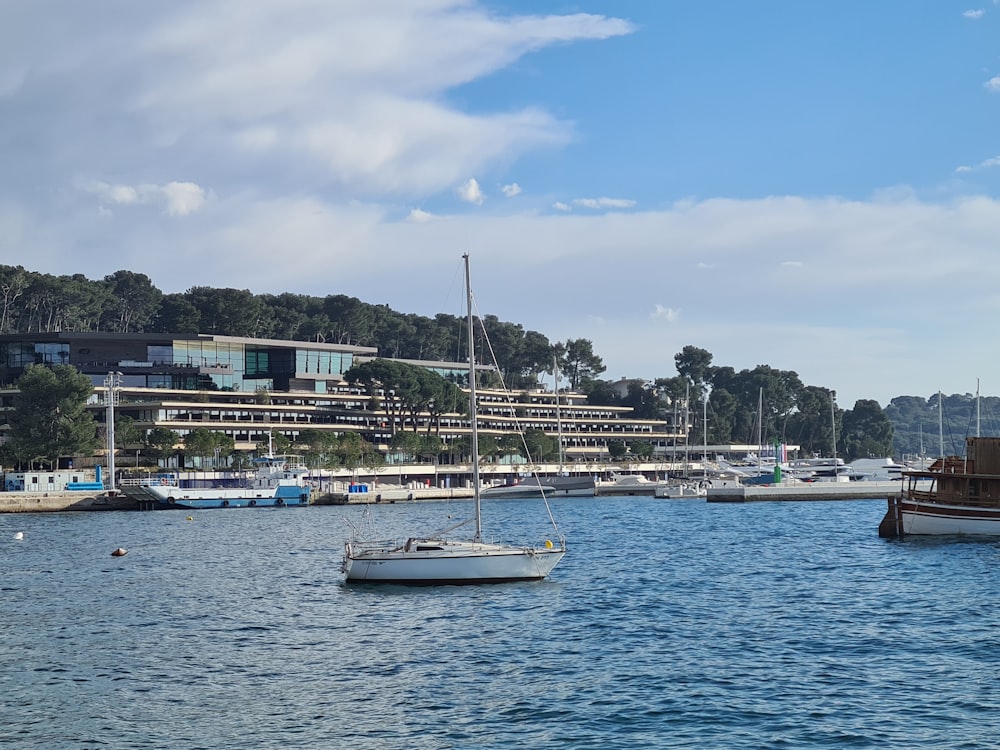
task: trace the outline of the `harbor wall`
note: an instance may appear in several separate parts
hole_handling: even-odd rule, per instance
[[[120,510],[135,510],[139,508],[136,503],[123,495],[110,496],[105,492],[99,493],[82,491],[42,492],[0,492],[0,513],[40,512],[91,511]]]

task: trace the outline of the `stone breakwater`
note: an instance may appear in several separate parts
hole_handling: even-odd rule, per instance
[[[72,491],[42,493],[34,492],[0,492],[0,513],[37,512],[92,511],[113,510],[137,510],[136,503],[123,495],[110,496],[106,493]]]

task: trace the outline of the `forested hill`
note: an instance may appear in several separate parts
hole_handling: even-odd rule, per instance
[[[894,452],[896,456],[917,455],[937,456],[941,454],[941,445],[945,455],[965,455],[965,437],[977,436],[1000,436],[1000,397],[981,397],[977,399],[973,394],[935,395],[930,397],[900,396],[894,398],[883,410],[894,426]]]
[[[377,348],[382,356],[399,359],[463,361],[467,351],[464,319],[443,313],[430,317],[401,313],[342,294],[319,297],[288,293],[274,295],[227,288],[194,287],[182,293],[163,294],[145,274],[121,270],[95,281],[80,275],[56,276],[29,271],[20,266],[0,265],[0,333],[60,332],[163,333],[195,333],[336,343]],[[834,436],[830,420],[833,389],[803,384],[795,371],[780,371],[765,365],[739,371],[712,363],[712,353],[689,345],[664,364],[664,372],[649,388],[634,383],[625,394],[598,377],[607,369],[587,339],[551,342],[544,334],[486,315],[483,319],[499,367],[509,388],[533,387],[542,373],[551,372],[554,355],[569,387],[586,391],[594,403],[630,405],[640,417],[665,420],[685,397],[697,411],[706,393],[710,442],[754,442],[759,395],[763,394],[762,432],[765,442],[780,441],[801,445],[806,453],[828,453]],[[884,411],[876,402],[865,400],[835,408],[838,452],[846,457],[917,454],[938,452],[938,398],[899,396]],[[943,398],[942,409],[946,452],[962,453],[965,435],[975,434],[975,398],[955,395]],[[1000,434],[994,416],[1000,399],[981,399],[983,434]],[[693,441],[704,441],[701,421],[694,418]]]
[[[288,293],[274,295],[227,288],[193,287],[183,293],[163,294],[145,274],[122,270],[95,281],[78,274],[71,276],[54,276],[25,270],[19,266],[0,266],[0,333],[65,332],[154,333],[195,333],[335,343],[378,348],[382,357],[442,361],[461,361],[465,351],[465,319],[441,313],[432,318],[402,313],[341,294],[318,297]],[[525,379],[535,383],[535,374],[551,368],[554,345],[541,333],[524,330],[522,326],[487,316],[483,318],[504,373],[516,387]]]

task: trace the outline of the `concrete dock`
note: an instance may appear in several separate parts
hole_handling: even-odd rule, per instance
[[[107,492],[97,493],[90,491],[63,491],[59,492],[0,492],[0,513],[38,512],[93,511],[122,510],[138,510],[138,505],[120,493],[110,497]]]
[[[797,482],[785,484],[707,488],[706,502],[725,503],[736,503],[761,501],[853,500],[858,499],[874,499],[885,500],[888,496],[898,495],[902,489],[899,481],[856,481],[852,482]]]

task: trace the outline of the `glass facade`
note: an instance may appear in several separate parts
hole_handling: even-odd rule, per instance
[[[108,371],[119,370],[123,372],[123,385],[174,390],[204,390],[252,392],[262,388],[269,390],[306,390],[324,393],[354,364],[354,352],[335,351],[332,347],[292,342],[283,343],[263,340],[216,340],[212,338],[140,339],[96,334],[93,339],[74,333],[65,341],[53,340],[56,336],[44,333],[37,337],[50,339],[39,341],[30,336],[0,343],[0,376],[12,383],[29,364],[51,365],[72,364],[89,376],[96,386],[101,386]]]
[[[22,368],[30,364],[45,364],[50,365],[69,364],[70,360],[69,343],[49,342],[42,343],[24,342],[12,342],[5,346],[5,358],[7,367],[16,368]]]
[[[199,376],[181,372],[174,374],[152,374],[147,377],[149,388],[202,389],[236,391],[251,391],[261,388],[273,389],[275,381],[284,382],[291,378],[299,377],[316,380],[316,390],[323,393],[327,389],[325,377],[338,378],[353,365],[354,357],[351,353],[292,347],[270,346],[206,340],[176,340],[173,345],[151,345],[147,347],[147,361],[154,366],[199,369]]]

